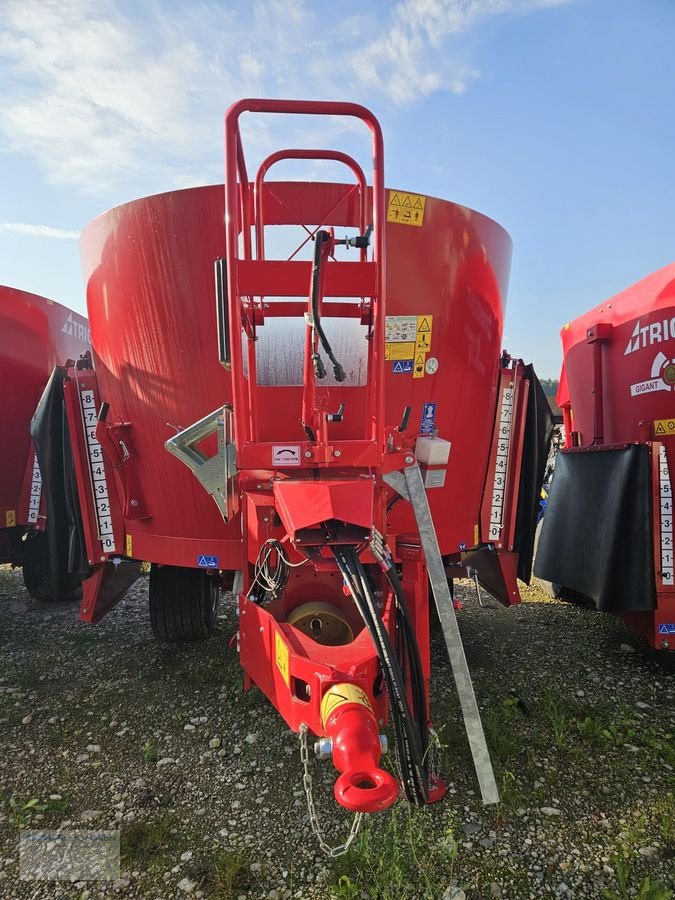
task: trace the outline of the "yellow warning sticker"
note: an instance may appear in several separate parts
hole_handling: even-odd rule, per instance
[[[133,552],[132,536],[129,534],[127,534],[125,540],[125,555],[129,557],[133,557]]]
[[[413,374],[413,378],[423,378],[425,373],[425,354],[420,353],[415,356],[414,363]]]
[[[387,210],[387,221],[395,223],[404,224],[420,227],[423,225],[426,197],[422,195],[418,195],[399,191],[389,191],[389,196]]]
[[[673,418],[668,419],[654,420],[654,432],[656,436],[671,435],[675,435],[675,419]]]
[[[416,338],[415,349],[416,354],[421,353],[425,354],[429,352],[431,347],[433,316],[429,315],[426,316],[417,316]]]
[[[279,632],[275,632],[275,662],[287,686],[290,686],[290,656],[288,648]]]
[[[363,689],[356,685],[347,683],[340,683],[331,687],[322,698],[321,706],[320,710],[321,714],[321,720],[324,725],[331,714],[338,708],[343,705],[348,703],[357,704],[365,707],[373,713],[372,707],[368,695]]]
[[[12,527],[16,526],[16,510],[6,510],[6,527]]]
[[[474,546],[478,545],[479,543],[480,538],[479,525],[475,523],[474,528]]]
[[[411,341],[409,342],[391,342],[385,343],[385,360],[405,360],[412,359],[415,354],[415,343]]]

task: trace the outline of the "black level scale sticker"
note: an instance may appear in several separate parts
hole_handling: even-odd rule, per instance
[[[28,523],[32,524],[37,523],[40,508],[42,491],[42,479],[39,465],[36,453],[34,457],[32,474],[31,479],[31,486],[27,519]]]
[[[673,585],[673,506],[672,492],[665,446],[661,446],[659,452],[659,482],[660,516],[661,579],[664,586]]]
[[[116,551],[107,481],[101,445],[96,436],[96,429],[97,419],[94,394],[91,389],[83,389],[80,393],[83,419],[86,431],[89,460],[93,491],[96,508],[99,537],[103,550],[107,553],[112,553]]]
[[[490,515],[489,540],[494,541],[499,541],[502,531],[504,502],[512,428],[514,389],[512,384],[507,384],[502,389],[500,409],[497,448],[494,470],[493,490]]]

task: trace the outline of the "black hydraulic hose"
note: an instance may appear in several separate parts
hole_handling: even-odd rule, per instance
[[[410,710],[407,698],[406,683],[391,645],[388,634],[378,613],[370,583],[356,552],[352,550],[354,565],[358,573],[374,621],[381,636],[381,647],[385,656],[393,658],[392,672],[398,706],[391,704],[395,715],[400,715],[404,740],[403,749],[407,756],[409,768],[414,780],[414,786],[409,799],[417,803],[426,803],[428,784],[427,762],[419,736],[419,726]],[[415,641],[409,628],[406,637],[407,643]],[[421,726],[426,729],[426,719]]]
[[[331,238],[328,232],[320,230],[316,233],[312,277],[311,295],[313,327],[317,334],[324,350],[333,364],[334,375],[337,382],[342,382],[346,378],[343,368],[334,355],[330,344],[322,327],[319,309],[320,289],[320,279],[322,259],[321,250],[324,243]],[[325,371],[319,355],[316,351],[312,356],[318,379],[325,377]]]
[[[428,726],[428,714],[424,681],[418,645],[412,626],[404,592],[395,567],[391,566],[385,573],[395,595],[396,603],[397,649],[404,685],[406,681],[406,675],[408,668],[410,673],[413,720],[417,726],[425,767],[425,776],[427,776]]]
[[[382,655],[377,643],[377,637],[374,633],[375,627],[368,608],[361,594],[360,587],[357,582],[356,574],[352,571],[348,559],[342,558],[341,551],[334,552],[336,559],[354,599],[355,603],[378,650],[378,656],[381,660]],[[402,780],[406,798],[415,799],[415,786],[409,763],[409,755],[406,750],[408,742],[404,732],[401,717],[396,714],[392,702],[392,717],[395,733],[396,745],[399,749]],[[390,670],[382,663],[383,674],[390,697],[393,695],[390,687],[391,677]]]
[[[378,610],[369,580],[353,547],[334,546],[332,550],[378,653],[389,695],[406,796],[409,801],[420,805],[427,801],[428,781],[425,756],[420,743],[420,736],[409,707],[404,681],[399,664]]]
[[[413,704],[413,712],[418,728],[423,752],[426,757],[428,742],[428,712],[426,702],[426,694],[418,645],[413,632],[404,592],[395,567],[391,566],[385,573],[396,598],[397,612],[397,621],[405,636],[403,643],[409,661],[410,669]]]

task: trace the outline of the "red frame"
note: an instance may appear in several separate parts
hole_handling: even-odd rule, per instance
[[[110,459],[106,460],[102,445],[98,437],[100,426],[98,415],[101,405],[97,379],[93,369],[84,367],[82,360],[71,368],[64,384],[64,403],[71,439],[71,446],[79,498],[86,552],[91,572],[89,577],[82,582],[83,594],[80,609],[81,621],[97,622],[109,609],[100,591],[106,562],[113,556],[124,556],[126,541],[123,516],[116,484]],[[106,548],[104,543],[105,538],[101,531],[99,510],[94,492],[95,486],[92,473],[94,463],[103,470],[108,506],[106,513],[112,524],[113,548]],[[91,421],[84,421],[82,393],[87,391],[93,399],[91,409]],[[94,451],[98,455],[96,460],[91,459]]]
[[[263,185],[265,172],[274,162],[284,158],[338,159],[348,165],[356,175],[362,194],[360,222],[369,220],[364,211],[367,192],[363,190],[365,179],[358,165],[345,154],[334,151],[285,150],[266,158],[255,180],[256,190],[252,198],[239,128],[239,118],[244,112],[298,114],[356,117],[371,130],[373,157],[373,187],[371,197],[373,236],[372,262],[345,263],[328,262],[325,268],[325,294],[339,297],[361,296],[370,298],[373,334],[369,349],[367,435],[363,441],[335,442],[328,448],[321,442],[317,449],[322,465],[376,465],[381,461],[384,441],[384,296],[383,292],[385,200],[382,133],[379,124],[371,112],[358,104],[337,102],[263,100],[246,99],[233,104],[225,115],[225,192],[228,299],[231,342],[231,366],[238,468],[270,467],[271,449],[257,443],[255,346],[252,338],[248,342],[248,380],[244,376],[243,356],[239,336],[244,330],[251,337],[251,315],[263,296],[272,294],[280,296],[307,296],[311,272],[311,263],[253,259],[250,231],[252,225],[256,228],[258,252],[264,252]],[[300,468],[314,468],[317,459],[306,460],[302,446]],[[243,236],[243,258],[239,251],[239,234]]]

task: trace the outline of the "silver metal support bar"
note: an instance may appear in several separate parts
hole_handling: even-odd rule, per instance
[[[416,519],[434,597],[445,640],[483,801],[485,805],[499,803],[499,794],[468,667],[443,564],[426,492],[419,466],[415,464],[406,468],[403,472],[392,472],[383,476],[384,481],[411,503]]]
[[[203,417],[165,442],[165,449],[186,465],[214,500],[227,523],[238,507],[238,496],[233,487],[233,481],[236,473],[232,407],[228,404]],[[217,453],[209,458],[197,445],[212,434],[217,434],[218,446]]]

